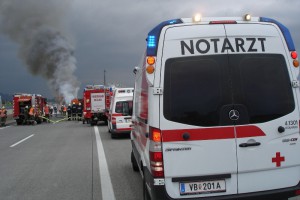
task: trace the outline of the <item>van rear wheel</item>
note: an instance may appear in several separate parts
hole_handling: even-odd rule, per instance
[[[136,160],[134,156],[133,151],[131,153],[131,160],[133,171],[138,172],[139,170],[139,168]]]
[[[149,193],[147,189],[145,178],[145,174],[144,176],[143,181],[143,200],[151,200]]]

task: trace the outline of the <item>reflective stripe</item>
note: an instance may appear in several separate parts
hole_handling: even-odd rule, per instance
[[[198,140],[210,140],[227,139],[231,139],[235,138],[234,132],[234,128],[233,126],[231,127],[225,127],[211,128],[191,129],[169,130],[164,130],[162,131],[163,135],[163,142],[185,141],[183,137],[184,132],[185,133],[189,133],[190,136],[189,141]],[[253,137],[266,136],[264,132],[258,127],[254,126],[235,126],[236,130],[237,138]]]

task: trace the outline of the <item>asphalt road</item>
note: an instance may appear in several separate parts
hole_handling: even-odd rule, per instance
[[[19,199],[27,200],[56,199],[76,199],[80,200],[87,199],[102,199],[102,193],[101,188],[106,186],[100,184],[100,177],[98,155],[94,128],[88,125],[72,121],[65,121],[55,124],[44,124],[32,126],[17,126],[13,124],[0,130],[0,199],[14,200]],[[107,130],[106,126],[97,126],[100,134],[107,161],[110,176],[115,197],[117,199],[123,200],[142,199],[142,181],[140,176],[131,169],[130,154],[130,138],[126,138],[111,140],[110,136]]]
[[[93,200],[103,200],[114,199],[113,196],[118,200],[142,200],[142,180],[140,174],[132,171],[130,159],[131,146],[129,137],[115,139],[111,139],[106,126],[99,125],[95,128],[89,125],[74,121],[64,121],[54,124],[51,123],[32,126],[17,126],[13,124],[0,130],[0,199],[11,200],[16,200],[20,199],[25,200],[60,200],[64,199],[81,200],[89,199]],[[100,131],[97,139],[95,132]],[[110,187],[113,193],[108,193]],[[105,164],[108,170],[105,172]]]

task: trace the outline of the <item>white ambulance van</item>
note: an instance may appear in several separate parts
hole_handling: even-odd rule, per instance
[[[112,95],[111,100],[110,108],[108,114],[108,130],[111,134],[111,138],[114,138],[121,135],[128,134],[129,135],[131,131],[131,126],[132,124],[131,119],[133,103],[133,88],[116,88],[113,93],[113,97]]]
[[[297,56],[291,35],[286,27],[275,20],[263,17],[253,17],[246,15],[242,17],[203,18],[177,19],[163,22],[149,32],[147,40],[147,49],[140,65],[135,68],[135,85],[132,120],[133,124],[131,135],[132,147],[131,161],[133,169],[141,172],[144,184],[144,199],[286,199],[300,194],[300,178],[299,99],[299,83],[297,79],[299,72]]]

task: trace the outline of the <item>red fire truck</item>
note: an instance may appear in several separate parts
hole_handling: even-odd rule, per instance
[[[104,121],[105,124],[107,124],[107,115],[110,104],[110,100],[112,95],[112,87],[106,87],[102,85],[87,85],[84,90],[83,95],[83,125],[86,122],[91,124],[91,126],[95,125],[100,121]]]
[[[28,124],[34,124],[34,120],[35,121],[39,124],[42,122],[43,108],[46,104],[47,103],[47,99],[38,94],[29,94],[19,93],[14,95],[13,100],[13,118],[17,121],[17,125]],[[25,110],[28,109],[28,112],[31,106],[34,106],[35,113],[34,114],[34,119],[28,119],[28,117],[26,117],[26,113]]]

